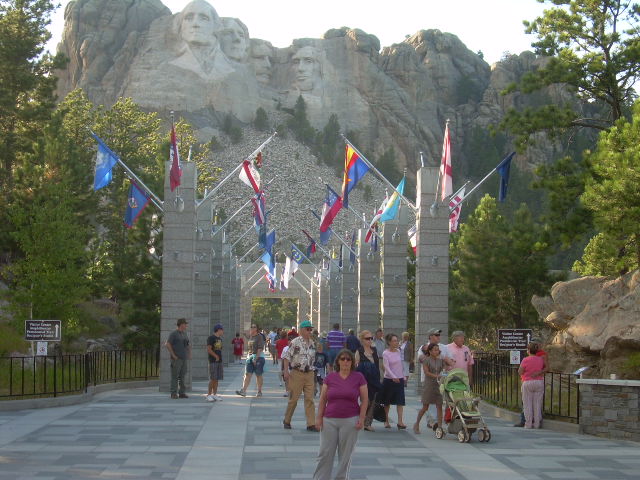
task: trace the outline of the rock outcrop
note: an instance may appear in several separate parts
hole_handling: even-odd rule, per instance
[[[491,67],[477,54],[469,50],[455,35],[437,30],[422,30],[399,43],[381,49],[378,38],[359,29],[345,27],[328,30],[321,39],[295,39],[290,47],[275,48],[265,40],[253,39],[241,19],[220,18],[212,5],[203,0],[195,0],[174,16],[159,0],[77,0],[69,3],[65,15],[65,31],[59,49],[71,59],[67,69],[58,73],[60,98],[76,87],[82,87],[94,103],[111,105],[121,96],[127,96],[146,109],[163,113],[171,110],[194,119],[203,140],[229,114],[246,124],[252,121],[259,106],[270,112],[287,111],[301,95],[306,102],[308,118],[315,128],[322,129],[331,115],[336,114],[344,132],[356,132],[360,149],[375,158],[393,146],[399,168],[408,167],[408,175],[413,175],[419,162],[419,152],[424,151],[428,164],[439,163],[445,121],[449,119],[455,154],[460,163],[473,161],[462,156],[464,143],[473,127],[485,129],[500,120],[507,108],[527,102],[527,98],[519,95],[500,96],[499,91],[543,61],[530,52],[508,58]],[[516,160],[522,165],[543,163],[556,146],[548,145]],[[564,100],[565,90],[556,89],[548,94]]]
[[[640,352],[640,271],[636,271],[617,278],[605,277],[584,277],[569,281],[556,283],[552,288],[550,297],[534,297],[533,304],[545,322],[555,332],[549,350],[552,368],[562,371],[572,371],[578,367],[590,365],[594,366],[589,375],[602,375],[607,376],[611,373],[624,376],[624,363],[631,352]],[[631,376],[633,372],[625,372]]]

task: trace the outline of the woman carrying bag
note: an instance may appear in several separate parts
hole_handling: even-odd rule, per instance
[[[380,374],[378,353],[373,343],[373,334],[367,330],[362,330],[359,335],[361,346],[355,353],[356,365],[356,370],[363,374],[367,382],[368,396],[369,404],[366,413],[364,423],[364,429],[373,432],[372,421],[374,417],[374,410],[378,393],[382,390],[382,385],[380,381]]]

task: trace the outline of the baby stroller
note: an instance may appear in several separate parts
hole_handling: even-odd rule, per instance
[[[477,430],[479,442],[488,442],[491,438],[491,434],[477,406],[479,399],[473,397],[470,389],[468,375],[464,369],[453,369],[441,380],[440,389],[446,407],[448,411],[445,417],[448,433],[456,435],[460,443],[469,442],[473,433]],[[440,439],[444,437],[446,431],[439,425],[435,432],[436,438]]]

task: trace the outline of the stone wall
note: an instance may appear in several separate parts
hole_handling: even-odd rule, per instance
[[[576,381],[580,386],[580,422],[581,432],[607,438],[640,441],[639,397],[640,391],[640,381],[580,379]]]

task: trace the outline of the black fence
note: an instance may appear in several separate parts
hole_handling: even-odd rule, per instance
[[[99,351],[82,354],[23,357],[0,357],[0,399],[12,399],[54,396],[86,392],[89,386],[110,383],[158,378],[159,366],[159,351],[119,350],[117,351]]]
[[[513,410],[522,411],[521,385],[518,373],[518,365],[511,365],[508,354],[504,353],[478,353],[474,355],[475,360],[473,376],[474,381],[473,390],[484,399],[499,406]],[[580,397],[579,384],[576,383],[577,375],[554,372],[545,373],[545,391],[543,407],[544,418],[555,418],[569,421],[575,423],[579,423],[579,407]]]

